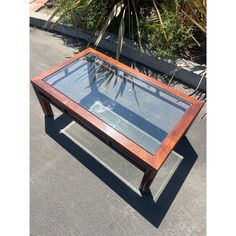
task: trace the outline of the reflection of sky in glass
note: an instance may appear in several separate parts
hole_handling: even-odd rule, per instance
[[[68,65],[44,79],[49,84],[56,89],[73,100],[96,116],[152,154],[156,152],[158,148],[167,135],[175,126],[190,105],[190,104],[130,74],[125,71],[110,64],[102,60],[91,54],[87,55]]]

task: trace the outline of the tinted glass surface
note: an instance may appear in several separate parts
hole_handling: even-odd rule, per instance
[[[168,134],[175,126],[191,104],[190,104],[175,96],[157,87],[152,85],[137,77],[103,60],[90,53],[85,56],[70,64],[44,79],[44,81],[68,97],[112,127],[133,141],[152,154],[156,152],[158,148]]]

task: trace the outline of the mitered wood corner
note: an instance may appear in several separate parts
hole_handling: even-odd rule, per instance
[[[45,113],[52,114],[48,103],[44,99],[57,105],[65,111],[65,110],[77,120],[78,120],[86,127],[94,132],[104,140],[111,142],[116,149],[121,151],[135,162],[142,166],[147,170],[145,176],[147,176],[143,179],[141,188],[147,190],[155,176],[156,171],[158,171],[165,161],[175,146],[191,125],[203,106],[203,102],[197,100],[185,94],[138,71],[96,50],[91,48],[87,48],[64,62],[57,65],[49,69],[32,79],[31,82],[36,92],[42,107]],[[153,155],[131,140],[107,124],[74,101],[61,93],[43,80],[50,75],[89,53],[91,53],[103,60],[142,79],[147,82],[172,94],[191,104],[175,127],[167,136],[161,144],[159,148],[154,155]]]

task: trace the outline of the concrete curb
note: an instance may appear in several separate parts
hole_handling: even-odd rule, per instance
[[[175,78],[190,86],[191,87],[196,88],[200,82],[198,89],[206,93],[206,77],[202,75],[206,67],[206,66],[195,63],[182,59],[178,59],[174,60],[158,58],[154,57],[150,49],[146,47],[144,48],[144,52],[142,55],[140,52],[137,45],[130,40],[125,38],[121,55],[140,63],[165,74],[174,74]],[[70,36],[88,41],[90,38],[90,34],[86,31],[79,28],[74,28],[70,26],[63,24],[59,24],[53,27],[53,31],[61,33]],[[116,35],[110,33],[106,33],[98,46],[104,49],[115,53],[117,43],[117,39]],[[30,11],[30,25],[38,27],[43,28],[49,17],[48,15],[38,12],[34,12]],[[55,18],[48,24],[49,28],[56,19]],[[95,37],[91,40],[94,41]]]

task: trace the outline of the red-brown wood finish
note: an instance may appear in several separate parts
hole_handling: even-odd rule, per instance
[[[52,115],[50,104],[42,97],[43,94],[48,100],[53,102],[60,106],[63,110],[69,113],[78,120],[82,122],[89,130],[90,128],[105,140],[112,144],[115,148],[120,150],[140,165],[146,170],[140,188],[141,191],[147,191],[149,188],[157,172],[164,162],[179,140],[185,133],[199,112],[203,104],[203,103],[185,94],[142,73],[125,65],[110,57],[91,48],[88,48],[77,54],[66,61],[57,65],[50,69],[42,73],[31,80],[33,86],[36,92],[45,115]],[[85,109],[55,89],[42,80],[46,77],[76,60],[88,53],[92,53],[103,60],[116,66],[166,91],[192,104],[172,131],[167,136],[157,151],[154,155],[151,154],[119,132],[114,129]]]
[[[47,100],[42,98],[42,95],[41,97],[37,89],[34,87],[35,92],[37,96],[38,100],[45,115],[46,116],[53,116],[53,112],[50,104]]]

